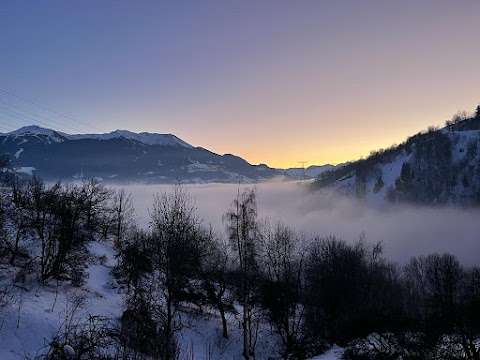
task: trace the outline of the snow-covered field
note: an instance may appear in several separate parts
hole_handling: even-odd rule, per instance
[[[59,283],[44,287],[37,283],[27,284],[28,289],[14,288],[16,293],[15,300],[11,302],[5,307],[1,316],[2,320],[0,332],[0,359],[12,359],[33,358],[47,350],[47,345],[62,326],[69,315],[74,315],[74,321],[86,319],[88,315],[100,315],[115,318],[121,314],[122,296],[115,291],[111,286],[113,279],[110,272],[114,264],[114,251],[108,244],[94,242],[91,246],[92,253],[99,256],[106,255],[108,260],[102,265],[95,263],[89,266],[88,271],[89,276],[86,285],[80,288]]]
[[[18,359],[32,359],[48,351],[48,344],[71,317],[73,323],[83,321],[90,316],[105,316],[113,320],[120,316],[123,302],[123,294],[115,285],[114,279],[110,273],[115,263],[113,247],[104,242],[92,242],[91,251],[98,258],[104,256],[103,261],[96,261],[88,267],[88,281],[83,287],[78,288],[63,284],[42,287],[37,284],[30,285],[29,292],[16,288],[17,299],[6,306],[1,314],[0,343],[0,360]],[[232,314],[228,315],[229,329],[229,340],[222,339],[220,318],[214,313],[199,315],[188,315],[183,313],[184,329],[179,333],[177,338],[182,350],[181,358],[202,360],[213,359],[241,360],[242,336],[239,319]],[[256,353],[258,359],[268,359],[278,355],[278,345],[268,326],[263,324],[260,330]],[[313,359],[319,360],[332,360],[339,359],[342,349],[335,347],[326,353]]]

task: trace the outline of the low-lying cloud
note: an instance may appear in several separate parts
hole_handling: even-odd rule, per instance
[[[384,246],[384,256],[402,264],[412,256],[424,255],[435,252],[448,252],[456,255],[463,264],[468,265],[480,264],[480,211],[448,208],[436,208],[390,205],[372,206],[358,200],[318,192],[314,193],[308,192],[300,183],[266,183],[257,185],[258,207],[260,216],[280,220],[299,231],[323,236],[334,235],[348,242],[356,242],[361,234],[365,234],[367,241],[373,243],[382,242]],[[224,233],[224,226],[222,222],[222,216],[228,209],[238,190],[238,185],[228,184],[206,184],[204,185],[185,185],[186,190],[193,195],[196,200],[198,215],[205,225],[209,223],[220,233]],[[149,216],[148,209],[152,207],[153,194],[172,190],[171,185],[133,185],[125,187],[134,197],[140,226],[148,226]],[[240,191],[246,186],[240,185]]]

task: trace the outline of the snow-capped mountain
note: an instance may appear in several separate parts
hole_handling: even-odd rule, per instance
[[[187,148],[191,148],[194,147],[172,134],[164,134],[150,133],[146,132],[136,133],[125,130],[116,130],[109,133],[101,134],[87,134],[67,135],[65,134],[68,139],[73,140],[88,139],[107,140],[117,138],[123,138],[131,140],[135,140],[146,145],[180,146]]]
[[[172,134],[161,134],[144,132],[136,133],[126,130],[116,130],[109,133],[97,134],[69,134],[33,125],[31,126],[26,126],[11,132],[2,134],[0,132],[0,136],[17,136],[30,135],[45,136],[49,138],[56,138],[57,142],[61,140],[76,140],[87,139],[106,140],[118,138],[122,138],[131,140],[135,140],[146,145],[181,146],[187,148],[192,148],[192,146]]]
[[[427,131],[414,135],[401,144],[388,149],[375,152],[369,157],[346,165],[340,168],[325,172],[311,185],[315,189],[327,189],[347,195],[355,195],[374,203],[381,203],[387,201],[415,203],[425,205],[480,205],[480,114],[478,113],[473,117],[449,123],[447,127],[440,129],[431,128]]]
[[[28,126],[9,133],[0,134],[0,152],[10,157],[17,171],[37,175],[47,180],[70,179],[85,177],[96,177],[118,182],[170,183],[179,181],[193,183],[216,182],[253,182],[266,180],[283,174],[265,165],[252,165],[240,157],[229,154],[219,155],[200,147],[194,147],[172,134],[136,133],[124,130],[118,130],[105,134],[88,134],[72,135],[36,126]]]
[[[35,125],[30,125],[32,126],[27,126],[23,127],[11,132],[7,133],[0,133],[2,135],[8,135],[19,136],[28,133],[36,135],[42,135],[51,136],[55,134],[56,132],[50,129],[46,129]]]
[[[26,136],[33,138],[35,138],[43,143],[62,142],[66,140],[65,134],[49,129],[44,128],[37,126],[34,125],[30,126],[26,126],[11,132],[7,133],[0,133],[0,136],[18,139],[22,139]]]

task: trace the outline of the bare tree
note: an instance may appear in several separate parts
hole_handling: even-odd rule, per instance
[[[231,298],[226,298],[225,295],[228,285],[228,280],[227,273],[229,269],[229,255],[226,243],[224,243],[214,234],[211,228],[208,230],[203,228],[200,234],[199,239],[195,248],[195,258],[194,262],[196,274],[201,282],[201,288],[205,293],[208,304],[212,305],[219,311],[222,322],[222,337],[228,339],[228,331],[226,315],[227,310],[233,310],[233,306]]]
[[[117,248],[121,249],[124,240],[127,232],[135,225],[135,210],[131,193],[127,193],[123,188],[117,191],[116,191],[113,197],[113,206],[114,240]]]
[[[69,275],[72,281],[80,285],[86,258],[88,251],[86,247],[87,237],[84,230],[83,213],[84,208],[80,191],[77,187],[63,185],[59,182],[48,187],[39,179],[34,176],[28,183],[23,191],[17,191],[15,205],[18,215],[15,221],[18,227],[16,231],[15,248],[19,248],[19,238],[24,237],[31,237],[32,249],[30,254],[40,266],[40,276],[43,283],[52,277],[57,277]]]
[[[426,349],[433,349],[444,334],[452,333],[456,327],[460,302],[461,286],[463,274],[463,270],[455,257],[450,254],[434,254],[426,256],[413,257],[405,267],[404,272],[405,290],[407,302],[407,313],[417,327],[425,333],[425,340],[422,345]]]
[[[310,334],[316,337],[321,337],[332,343],[343,343],[355,336],[360,336],[365,331],[365,327],[362,323],[368,320],[365,315],[368,308],[370,272],[368,262],[367,250],[364,243],[360,241],[353,245],[349,245],[344,241],[331,236],[326,238],[315,239],[310,247],[307,262],[306,277],[310,295],[307,308],[308,314],[306,321]]]
[[[180,315],[178,311],[179,305],[183,298],[193,272],[193,257],[195,245],[198,238],[198,231],[199,223],[196,216],[196,206],[189,194],[179,185],[175,185],[171,193],[156,194],[154,197],[153,208],[150,214],[152,229],[151,249],[153,258],[153,266],[157,273],[157,282],[158,288],[165,305],[164,317],[162,320],[165,333],[167,346],[165,355],[165,359],[170,360],[175,356],[175,335],[182,327]]]
[[[480,267],[473,267],[473,268],[466,270],[462,287],[461,305],[457,322],[457,328],[460,334],[461,344],[468,359],[476,360],[480,360],[480,349],[478,346],[478,339],[480,335]]]
[[[429,318],[445,321],[443,325],[452,324],[452,316],[455,310],[455,306],[458,302],[461,280],[463,271],[458,261],[453,255],[447,254],[429,254],[431,255],[415,257],[411,259],[404,269],[406,286],[409,290],[413,301],[422,309],[422,313],[420,315],[424,321]]]
[[[58,246],[55,236],[55,232],[54,227],[56,223],[55,214],[55,198],[60,194],[60,184],[58,183],[49,189],[47,189],[44,183],[38,178],[34,177],[29,181],[26,191],[22,200],[22,205],[28,210],[28,225],[34,234],[35,239],[40,243],[40,255],[39,253],[41,281],[45,283],[48,278],[52,276],[55,268],[55,253]]]
[[[108,201],[112,195],[112,190],[106,187],[98,180],[94,178],[84,179],[82,186],[82,194],[84,209],[86,227],[92,231],[96,231],[98,226],[102,221],[101,217],[108,215]]]
[[[260,244],[260,234],[258,224],[258,219],[256,197],[255,189],[245,189],[242,193],[238,192],[236,197],[233,201],[230,208],[224,215],[224,219],[229,240],[232,247],[236,254],[236,258],[240,279],[240,301],[243,308],[243,319],[242,323],[243,335],[243,357],[247,360],[254,356],[255,336],[252,325],[253,308],[255,304],[254,298],[256,294],[254,290],[255,278],[259,274],[258,261],[258,248]]]
[[[9,257],[9,261],[10,265],[15,265],[18,257],[27,258],[28,254],[23,248],[28,238],[29,233],[27,211],[19,204],[20,192],[24,198],[23,194],[25,190],[25,185],[16,179],[12,182],[12,186],[4,186],[0,187],[0,238],[2,242],[0,246],[2,257]]]
[[[283,347],[283,358],[288,359],[303,358],[305,349],[304,342],[305,338],[304,325],[303,321],[305,312],[304,299],[304,267],[305,253],[303,244],[293,230],[280,221],[272,223],[268,220],[264,223],[263,239],[264,245],[263,268],[265,275],[263,290],[263,305],[267,310],[268,316],[274,330],[280,337]]]

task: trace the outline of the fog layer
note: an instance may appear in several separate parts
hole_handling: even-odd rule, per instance
[[[367,241],[373,243],[382,242],[384,246],[384,254],[387,258],[403,263],[413,256],[424,255],[434,252],[448,252],[456,255],[463,264],[468,265],[480,264],[480,211],[448,208],[437,208],[385,205],[374,206],[365,204],[361,201],[317,192],[313,193],[307,191],[300,183],[269,183],[256,185],[259,215],[281,220],[297,230],[322,236],[334,235],[348,242],[356,242],[361,234],[365,234]],[[195,198],[198,210],[197,214],[204,224],[211,224],[218,233],[224,234],[224,227],[222,217],[237,194],[238,185],[228,184],[207,184],[205,185],[185,185],[186,190]],[[149,214],[154,194],[172,190],[172,185],[131,185],[124,188],[133,194],[139,223],[143,227],[148,226]],[[247,186],[240,185],[240,191]]]

